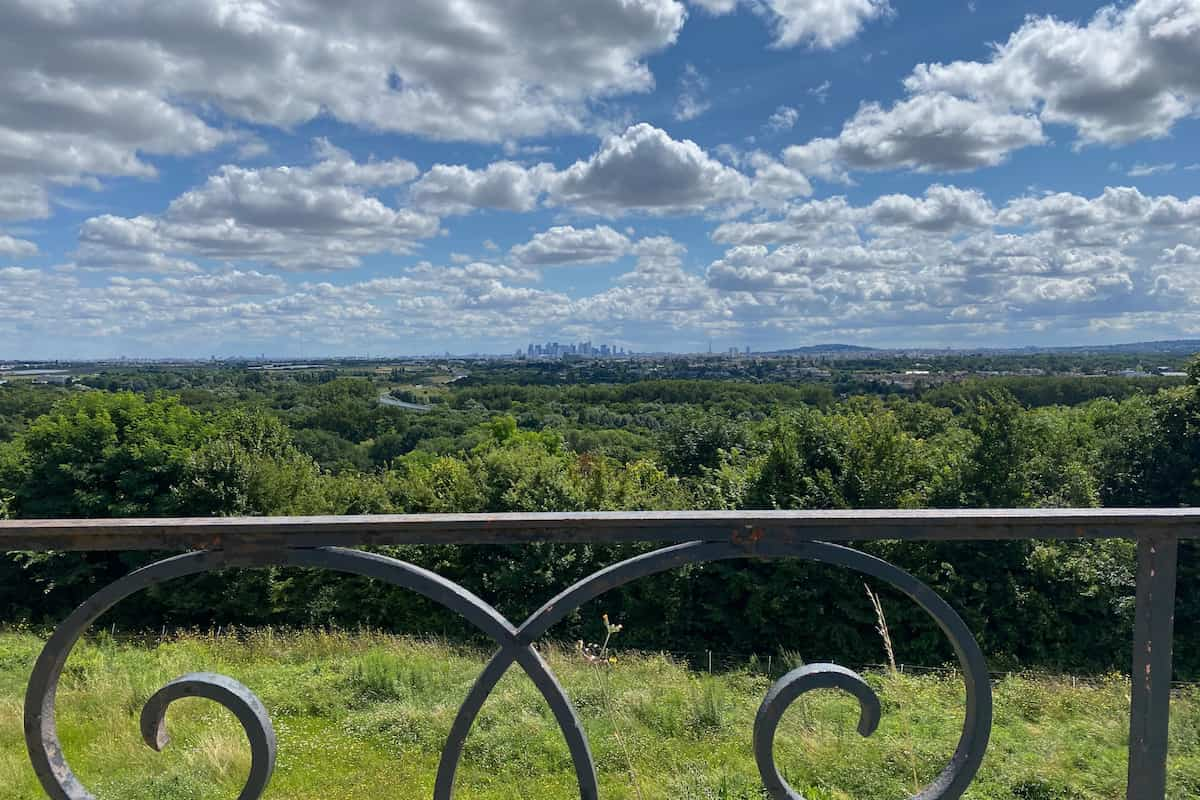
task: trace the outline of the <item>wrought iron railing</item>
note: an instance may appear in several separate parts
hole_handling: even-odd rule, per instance
[[[94,594],[56,629],[36,662],[26,695],[24,733],[34,769],[47,794],[55,800],[94,800],[70,768],[57,735],[55,700],[60,676],[74,645],[97,617],[125,598],[152,585],[221,568],[287,565],[331,570],[373,578],[415,591],[455,612],[493,639],[498,648],[463,701],[444,747],[434,789],[434,800],[452,799],[463,746],[479,710],[502,676],[515,664],[525,671],[545,698],[568,744],[582,800],[598,799],[596,773],[587,738],[571,702],[533,643],[558,621],[600,594],[646,576],[690,564],[741,558],[809,560],[848,569],[887,582],[913,600],[935,620],[956,652],[967,692],[963,731],[948,765],[915,799],[948,800],[960,797],[974,778],[987,748],[992,719],[992,697],[986,661],[969,629],[946,601],[910,574],[880,559],[833,542],[876,540],[981,540],[1123,538],[1136,540],[1138,557],[1127,793],[1128,800],[1163,800],[1166,795],[1166,762],[1177,551],[1180,538],[1200,538],[1200,510],[1157,509],[1153,510],[1069,510],[593,513],[274,518],[0,521],[0,550],[179,550],[188,552],[143,567]],[[564,590],[518,626],[461,586],[420,567],[377,554],[347,548],[363,545],[517,543],[539,541],[589,543],[637,541],[673,544],[610,566]],[[141,731],[148,745],[160,750],[168,741],[164,721],[168,705],[181,697],[203,696],[235,713],[250,739],[251,773],[239,800],[254,800],[264,792],[275,764],[276,742],[269,715],[250,689],[225,676],[197,672],[172,681],[152,696],[141,713]],[[882,714],[878,697],[859,675],[835,664],[810,664],[786,674],[770,687],[753,725],[754,752],[763,781],[773,799],[800,798],[775,768],[772,739],[783,712],[802,694],[816,688],[837,688],[857,697],[861,708],[859,732],[872,734]]]

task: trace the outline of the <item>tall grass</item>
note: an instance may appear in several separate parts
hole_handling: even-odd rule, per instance
[[[201,700],[181,701],[167,719],[174,741],[161,755],[147,749],[137,734],[137,714],[144,699],[165,682],[189,671],[225,672],[253,688],[271,712],[280,740],[278,767],[267,798],[361,800],[395,796],[430,796],[441,748],[459,705],[488,655],[468,648],[366,633],[241,631],[220,636],[195,634],[136,644],[102,637],[86,642],[73,654],[60,691],[60,728],[67,754],[83,781],[101,798],[128,800],[225,800],[238,795],[249,764],[241,728],[224,709]],[[579,710],[594,753],[604,800],[763,800],[750,742],[754,715],[773,677],[751,668],[706,675],[661,655],[611,651],[598,686],[596,668],[573,648],[543,647],[542,651]],[[879,731],[865,740],[855,732],[858,710],[855,700],[835,692],[813,692],[786,713],[776,741],[776,758],[786,779],[810,800],[891,800],[911,794],[913,777],[926,782],[945,765],[962,726],[962,680],[952,673],[919,676],[886,669],[864,674],[881,698],[884,712]],[[984,800],[1109,800],[1123,795],[1129,685],[1119,675],[1078,682],[1047,677],[1015,676],[995,683],[996,723],[988,756],[968,799]],[[504,678],[485,705],[467,742],[456,795],[466,800],[578,797],[571,761],[552,716],[531,681],[515,671]],[[0,796],[7,800],[42,800],[24,750],[21,719],[25,681],[43,641],[28,633],[0,634]],[[1171,733],[1170,793],[1176,800],[1200,796],[1200,693],[1187,688],[1176,695]]]
[[[870,589],[869,585],[863,584],[876,616],[877,622],[876,630],[882,641],[887,661],[890,679],[895,682],[900,674],[897,664],[894,646],[880,597]],[[902,732],[909,745],[907,754],[912,780],[912,793],[916,793],[922,788],[917,772],[917,765],[913,745],[911,725],[909,718],[909,709],[906,707],[900,710],[900,719]]]

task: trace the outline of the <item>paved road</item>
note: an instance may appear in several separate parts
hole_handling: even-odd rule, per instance
[[[379,397],[379,404],[406,409],[422,413],[432,411],[433,407],[431,405],[417,404],[399,400],[393,397],[389,394],[385,393]]]

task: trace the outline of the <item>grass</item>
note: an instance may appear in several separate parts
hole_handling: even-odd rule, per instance
[[[143,746],[136,717],[145,699],[167,681],[188,672],[206,670],[231,675],[254,689],[271,712],[279,738],[279,762],[266,798],[364,800],[387,796],[430,797],[440,749],[459,704],[485,659],[482,651],[372,634],[311,631],[285,634],[259,629],[221,636],[187,635],[149,644],[119,643],[103,635],[78,647],[68,664],[59,698],[59,723],[64,746],[78,774],[101,800],[223,800],[237,796],[248,767],[248,752],[236,721],[219,706],[200,700],[181,701],[168,715],[173,743],[160,755]],[[754,715],[772,679],[753,668],[707,676],[663,656],[616,653],[616,663],[596,664],[571,647],[544,651],[586,723],[605,800],[760,800],[763,796],[749,743]],[[912,793],[913,771],[925,782],[945,765],[962,721],[962,683],[952,675],[917,676],[885,670],[865,675],[881,696],[884,719],[876,735],[864,740],[856,734],[857,704],[847,697],[825,691],[806,695],[788,711],[780,728],[775,751],[784,775],[809,800],[900,798]],[[1123,797],[1129,687],[1123,677],[1111,676],[1080,683],[1045,677],[1007,677],[995,683],[996,719],[989,755],[968,797],[983,800],[1091,800]],[[466,799],[578,798],[569,755],[548,710],[529,680],[515,671],[506,676],[485,706],[467,743],[456,796]],[[5,800],[43,799],[25,755],[21,720],[25,681],[43,641],[32,634],[0,633],[0,786]],[[1175,697],[1171,732],[1170,797],[1200,797],[1200,692],[1186,688]]]

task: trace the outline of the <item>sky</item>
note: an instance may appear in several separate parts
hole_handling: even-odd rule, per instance
[[[765,350],[835,342],[880,346],[964,347],[1097,344],[1200,336],[1200,0],[1141,0],[1115,5],[1059,0],[404,0],[0,0],[0,358],[314,356],[507,352],[545,341],[608,343],[637,351]]]

